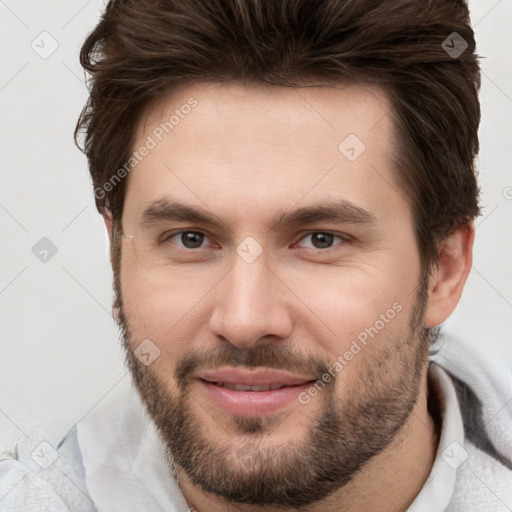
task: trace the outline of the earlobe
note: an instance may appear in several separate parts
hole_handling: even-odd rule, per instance
[[[475,229],[473,223],[468,223],[458,228],[445,240],[439,245],[439,260],[437,268],[433,273],[431,278],[429,299],[424,320],[425,326],[432,327],[439,325],[445,321],[454,310],[460,299],[465,284],[472,266],[472,257]]]
[[[109,209],[105,207],[102,214],[105,224],[109,239],[109,246],[110,250],[109,250],[111,265],[112,263],[112,253],[113,231],[113,218],[112,213]]]
[[[112,237],[113,217],[111,212],[108,208],[104,208],[103,213],[103,217],[107,231],[109,238],[110,244],[112,247]]]

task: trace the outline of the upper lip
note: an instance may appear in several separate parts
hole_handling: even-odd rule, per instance
[[[287,372],[270,369],[264,369],[244,370],[233,368],[224,368],[226,369],[206,371],[201,373],[196,377],[211,382],[237,384],[251,386],[277,386],[289,386],[302,384],[314,380],[314,377],[301,377]]]

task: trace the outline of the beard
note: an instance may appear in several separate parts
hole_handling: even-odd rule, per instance
[[[244,348],[225,343],[208,352],[193,350],[186,352],[177,362],[172,377],[177,385],[174,392],[169,389],[162,376],[155,373],[153,367],[143,365],[132,351],[141,340],[135,340],[131,333],[129,318],[125,315],[120,291],[119,266],[114,267],[114,281],[116,318],[121,330],[127,364],[135,386],[148,413],[154,423],[166,451],[167,460],[176,479],[178,470],[184,472],[195,485],[229,502],[265,506],[272,505],[287,509],[300,509],[322,500],[345,485],[373,458],[391,444],[407,421],[418,399],[423,375],[428,363],[428,330],[421,327],[427,300],[428,279],[421,279],[413,310],[405,328],[394,338],[379,336],[372,347],[363,349],[367,356],[357,376],[344,391],[343,400],[337,397],[336,389],[337,375],[325,386],[314,401],[320,410],[301,438],[292,438],[281,444],[271,443],[271,429],[286,419],[278,414],[249,417],[225,415],[222,420],[238,433],[235,444],[232,432],[226,433],[224,443],[208,435],[204,420],[192,407],[195,398],[189,392],[197,369],[214,369],[225,365],[249,368],[262,367],[286,370],[321,377],[333,363],[311,355],[302,354],[292,346],[271,343]],[[211,428],[221,431],[223,427],[219,421],[211,421]],[[295,410],[289,414],[301,414]]]

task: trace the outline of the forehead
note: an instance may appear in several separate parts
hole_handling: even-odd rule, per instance
[[[141,117],[133,150],[138,151],[145,146],[151,147],[129,173],[125,207],[135,202],[139,212],[151,202],[170,194],[179,195],[193,203],[226,209],[242,208],[253,213],[265,214],[263,208],[269,208],[269,214],[306,198],[313,200],[322,196],[344,197],[365,206],[371,204],[378,209],[384,195],[392,201],[399,200],[392,156],[390,103],[384,90],[358,85],[340,85],[336,87],[304,87],[296,88],[261,85],[221,84],[194,84],[180,89],[154,102]]]
[[[235,136],[230,147],[245,142],[244,150],[249,151],[261,144],[275,145],[285,142],[284,148],[310,150],[315,146],[319,150],[336,148],[347,134],[355,134],[364,142],[368,141],[375,149],[387,150],[387,136],[391,128],[389,113],[391,109],[387,94],[381,88],[351,84],[341,84],[337,86],[285,87],[260,84],[211,83],[183,86],[176,91],[153,102],[146,110],[138,126],[138,140],[141,141],[160,127],[165,131],[159,145],[172,147],[173,140],[197,150],[196,139],[211,143],[215,149],[219,140],[224,142],[222,150],[226,150],[226,135]]]

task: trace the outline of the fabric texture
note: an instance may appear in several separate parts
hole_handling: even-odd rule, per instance
[[[134,388],[130,387],[92,411],[54,448],[44,441],[45,434],[37,430],[20,438],[14,447],[0,447],[0,512],[188,512],[189,508],[165,460],[164,447]],[[510,512],[512,508],[512,366],[474,351],[457,339],[442,340],[442,347],[431,358],[428,378],[439,394],[441,433],[437,454],[429,477],[407,512]]]

